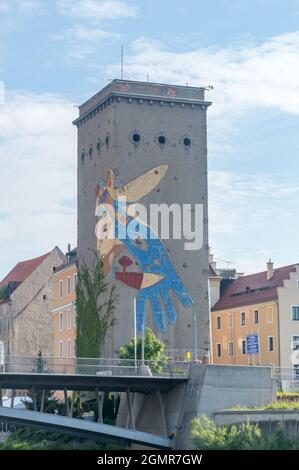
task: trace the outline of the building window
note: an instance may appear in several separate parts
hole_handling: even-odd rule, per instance
[[[71,356],[71,341],[69,338],[67,341],[67,357],[70,358]]]
[[[76,314],[77,316],[76,308],[76,304],[74,304],[73,311],[73,318],[74,326],[76,326]]]
[[[73,283],[74,287],[74,292],[76,290],[77,282],[77,273],[74,273]]]
[[[158,141],[160,145],[164,145],[166,142],[166,137],[164,135],[160,135],[158,138]]]
[[[241,312],[240,317],[240,324],[241,326],[245,326],[246,322],[246,317],[245,312]]]
[[[70,306],[67,311],[67,328],[70,329],[71,327],[71,311]]]
[[[299,336],[293,336],[292,345],[292,349],[295,350],[299,350]]]
[[[67,293],[70,294],[71,292],[71,279],[70,275],[67,279]]]
[[[292,320],[295,321],[299,321],[299,306],[293,306],[291,307],[292,311]]]
[[[267,307],[267,321],[268,323],[272,323],[273,321],[273,307],[271,306],[272,307]]]
[[[241,345],[241,352],[244,356],[246,353],[246,340],[242,340]]]
[[[63,358],[63,341],[60,341],[59,344],[59,357],[62,358]]]
[[[233,315],[231,314],[229,314],[228,319],[228,328],[231,328],[229,329],[233,328]]]
[[[62,311],[59,315],[59,330],[62,331],[63,329],[63,313]]]
[[[59,297],[62,298],[63,296],[63,280],[60,280],[59,283]]]
[[[229,342],[228,345],[228,354],[229,356],[233,356],[234,354],[234,344],[233,342]]]
[[[299,380],[299,364],[294,364],[293,367],[294,376],[294,380]]]
[[[219,330],[221,329],[221,318],[222,317],[218,316],[216,318],[216,329]]]
[[[273,350],[274,352],[274,338],[273,336],[269,336],[268,339],[268,351],[272,352]]]
[[[254,324],[258,324],[259,322],[259,310],[254,310]]]
[[[216,346],[216,353],[217,357],[221,357],[221,345],[219,342]]]

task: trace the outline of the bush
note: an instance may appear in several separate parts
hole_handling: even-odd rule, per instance
[[[163,342],[157,338],[151,329],[147,327],[144,339],[144,355],[146,363],[149,365],[152,371],[157,373],[161,373],[166,365],[168,360],[167,356],[165,352],[165,346]],[[130,359],[134,360],[135,354],[135,340],[136,339],[132,338],[129,343],[122,346],[119,351],[119,357],[122,359]],[[137,359],[141,360],[142,356],[142,340],[140,336],[138,336],[137,341]]]
[[[248,423],[242,423],[242,425],[238,427],[234,425],[229,427],[225,426],[221,427],[217,426],[214,421],[205,416],[193,420],[192,427],[192,440],[195,447],[201,450],[243,450],[256,449],[260,448],[261,437],[261,431],[257,425],[252,425]]]
[[[299,448],[298,442],[289,440],[285,435],[282,429],[278,429],[273,433],[267,437],[262,434],[261,430],[257,424],[243,423],[239,426],[234,425],[230,426],[217,426],[214,421],[205,416],[193,420],[192,425],[192,440],[195,448],[201,450],[295,450]]]

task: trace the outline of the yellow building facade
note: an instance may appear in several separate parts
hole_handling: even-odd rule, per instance
[[[295,376],[299,379],[299,264],[294,264],[275,269],[270,259],[266,271],[239,277],[235,279],[225,279],[221,281],[220,294],[218,301],[213,305],[211,312],[211,355],[213,364],[246,365],[267,365],[286,368],[293,371]],[[253,349],[250,341],[253,337],[255,344]]]
[[[69,259],[65,264],[55,269],[52,280],[53,298],[53,306],[52,310],[54,325],[54,356],[58,358],[74,358],[76,355],[76,291],[77,275],[76,254],[74,251],[69,253]]]
[[[213,312],[212,319],[212,332],[213,364],[250,365],[256,364],[265,365],[279,365],[279,347],[278,324],[278,310],[276,301],[263,302],[264,303],[217,311]],[[259,353],[252,355],[247,354],[246,339],[248,335],[258,335],[259,341]]]

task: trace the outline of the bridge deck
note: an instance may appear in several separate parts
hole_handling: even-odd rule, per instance
[[[125,392],[128,388],[131,392],[144,393],[150,393],[157,390],[163,392],[167,392],[177,385],[187,382],[188,377],[134,376],[118,376],[114,375],[110,376],[97,375],[61,374],[50,374],[30,373],[26,374],[10,373],[0,373],[0,388],[5,389],[30,389],[34,386],[37,389],[54,390],[62,390],[66,388],[72,391],[86,391],[98,389],[99,391],[116,392]]]
[[[168,438],[152,434],[125,428],[87,421],[82,419],[78,419],[31,411],[25,410],[17,410],[12,408],[0,407],[0,418],[8,422],[22,424],[26,426],[35,427],[55,432],[67,433],[84,437],[89,437],[98,440],[111,440],[120,439],[124,441],[145,445],[150,447],[168,449],[172,448],[172,441]]]

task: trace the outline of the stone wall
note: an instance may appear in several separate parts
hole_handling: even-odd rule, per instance
[[[54,331],[53,320],[51,310],[51,279],[53,272],[53,267],[61,265],[64,260],[64,256],[59,248],[54,248],[50,254],[24,282],[12,293],[10,302],[0,306],[0,310],[8,320],[4,320],[6,326],[2,336],[5,346],[5,353],[14,356],[36,356],[40,349],[44,356],[48,356],[53,355],[54,339]]]

